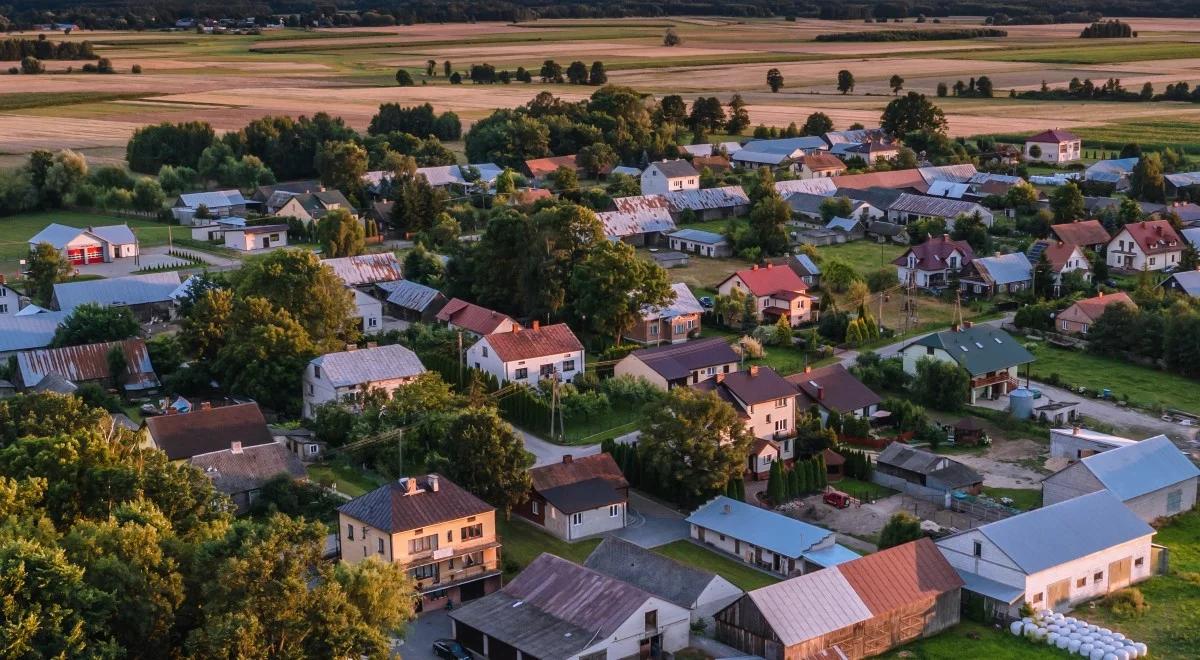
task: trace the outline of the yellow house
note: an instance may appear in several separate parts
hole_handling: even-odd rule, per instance
[[[339,507],[339,548],[341,561],[353,563],[373,558],[402,565],[417,582],[422,610],[441,609],[450,601],[456,605],[496,591],[501,585],[500,540],[496,532],[495,509],[464,489],[439,474],[404,478],[381,487]]]

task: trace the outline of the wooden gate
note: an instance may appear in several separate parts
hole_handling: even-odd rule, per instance
[[[1049,584],[1047,591],[1047,600],[1051,608],[1056,610],[1067,605],[1069,601],[1070,578]]]
[[[1108,593],[1125,587],[1129,585],[1130,581],[1132,562],[1132,558],[1129,557],[1110,563],[1108,569]]]

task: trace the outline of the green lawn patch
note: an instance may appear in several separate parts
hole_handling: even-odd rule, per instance
[[[582,564],[599,543],[601,539],[597,537],[569,543],[536,528],[531,524],[516,518],[515,513],[512,520],[504,520],[502,512],[497,512],[497,527],[502,539],[502,556],[504,560],[506,579],[515,576],[544,551],[574,562]]]
[[[1200,414],[1200,383],[1182,376],[1125,361],[1084,352],[1058,348],[1047,344],[1035,344],[1032,351],[1037,360],[1031,365],[1032,379],[1046,382],[1055,373],[1061,382],[1074,388],[1082,386],[1092,390],[1110,389],[1116,398],[1127,399],[1132,404],[1146,409],[1173,408]]]
[[[841,481],[829,482],[830,486],[860,500],[869,502],[884,498],[896,493],[896,490],[874,483],[848,477],[844,477]]]
[[[1027,489],[1005,488],[983,486],[983,494],[998,500],[1003,497],[1007,497],[1013,500],[1012,507],[1018,509],[1027,511],[1041,506],[1042,496],[1040,489]]]
[[[336,460],[308,466],[309,479],[323,485],[332,485],[336,490],[352,497],[358,497],[367,493],[384,484],[385,480],[379,477],[364,473],[343,462]]]
[[[82,104],[90,104],[118,100],[141,99],[153,95],[145,93],[111,93],[89,92],[17,92],[19,93],[0,94],[0,111],[8,111],[34,108]]]
[[[565,427],[565,435],[563,439],[566,444],[595,444],[608,437],[615,437],[629,432],[635,429],[641,414],[641,410],[633,409],[618,409],[614,408],[605,414],[596,416],[589,419],[567,420]]]
[[[1060,660],[1072,657],[1068,652],[1023,638],[1013,636],[1005,630],[999,630],[971,622],[964,622],[951,629],[929,638],[920,640],[891,651],[880,658],[914,658],[918,660],[960,660],[968,658],[986,658],[990,660]]]
[[[47,211],[14,215],[0,218],[0,262],[8,262],[25,257],[29,251],[28,240],[51,223],[55,223],[75,227],[121,224],[128,224],[138,238],[142,248],[167,244],[169,226],[160,222],[145,219],[69,211]],[[186,236],[186,230],[176,227],[176,234]]]
[[[779,580],[744,564],[706,549],[687,540],[678,540],[672,543],[653,549],[658,553],[699,569],[714,573],[726,579],[738,587],[747,591],[771,585]]]
[[[905,251],[906,247],[889,243],[881,244],[870,241],[861,240],[835,245],[818,247],[817,252],[820,258],[825,259],[837,258],[845,261],[855,268],[864,278],[869,274],[886,267],[891,267],[891,262]]]

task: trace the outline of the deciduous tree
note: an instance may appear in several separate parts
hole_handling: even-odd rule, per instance
[[[524,444],[520,435],[491,408],[469,408],[453,420],[443,443],[442,452],[446,459],[443,470],[448,478],[503,511],[507,517],[510,510],[527,499],[531,481],[527,471]]]
[[[128,307],[103,306],[93,303],[85,303],[74,308],[55,332],[53,346],[58,347],[72,346],[121,340],[136,337],[140,329],[136,320]]]
[[[365,248],[365,231],[362,222],[351,215],[347,209],[334,209],[326,214],[317,221],[318,236],[322,247],[323,257],[328,258],[334,258],[361,255]]]
[[[74,267],[49,243],[39,243],[35,247],[28,260],[27,273],[29,284],[29,293],[34,303],[44,307],[48,307],[53,297],[53,285],[70,277]]]
[[[640,321],[645,308],[661,307],[669,303],[674,297],[666,271],[655,263],[638,257],[632,247],[625,243],[602,241],[593,245],[582,262],[577,265],[571,275],[570,298],[574,315],[598,333],[610,337],[619,344],[623,335]]]

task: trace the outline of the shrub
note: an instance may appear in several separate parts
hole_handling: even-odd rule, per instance
[[[1138,618],[1145,614],[1149,607],[1145,600],[1143,593],[1136,586],[1108,594],[1101,602],[1102,606],[1107,607],[1114,614],[1123,618]]]
[[[762,358],[765,353],[761,342],[749,336],[742,336],[739,340],[735,350],[739,349],[745,356],[753,359]]]
[[[142,72],[142,68],[140,64],[133,64],[131,68],[131,73],[136,74],[141,74]]]

